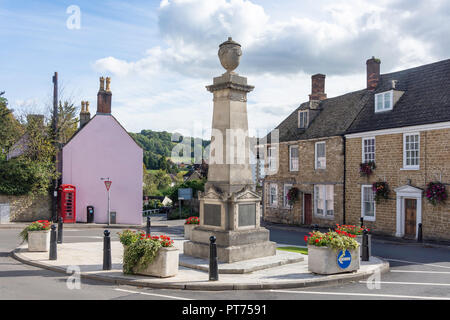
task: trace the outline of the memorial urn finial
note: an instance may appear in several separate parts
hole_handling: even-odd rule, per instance
[[[237,68],[239,64],[241,55],[242,55],[241,45],[233,40],[229,36],[228,40],[220,44],[218,54],[221,64],[227,71],[227,72],[231,72]]]

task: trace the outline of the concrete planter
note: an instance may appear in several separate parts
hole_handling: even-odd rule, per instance
[[[179,258],[179,250],[174,247],[163,247],[158,250],[157,255],[151,264],[144,270],[139,271],[137,270],[133,270],[135,274],[142,275],[159,277],[164,278],[169,277],[176,276],[178,272]]]
[[[199,225],[197,224],[184,224],[184,239],[189,240],[191,240],[191,234],[193,229]]]
[[[350,272],[358,270],[360,266],[360,262],[359,249],[353,250],[347,249],[348,255],[340,254],[343,252],[340,250],[334,250],[330,248],[326,247],[320,247],[308,245],[308,271],[318,274],[334,274],[341,273]],[[340,261],[337,260],[340,258]]]
[[[360,245],[359,249],[360,253],[360,257],[362,257],[362,237],[363,237],[362,235],[358,235],[355,239],[359,244]],[[371,236],[369,233],[368,238],[369,255],[369,258],[372,254],[371,253]]]
[[[49,251],[50,243],[50,230],[44,230],[40,231],[28,231],[28,251],[37,252],[44,252]]]

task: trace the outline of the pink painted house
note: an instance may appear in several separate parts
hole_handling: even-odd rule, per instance
[[[96,115],[90,120],[89,104],[82,102],[82,108],[80,116],[80,128],[62,149],[62,183],[76,186],[76,222],[87,222],[87,206],[94,206],[94,223],[108,223],[108,199],[106,187],[102,178],[109,178],[112,182],[110,189],[110,212],[116,212],[116,224],[127,224],[142,225],[142,219],[143,153],[142,149],[125,130],[111,113],[111,99],[112,95],[109,86],[110,79],[106,77],[106,89],[104,89],[104,81],[103,76],[100,80],[100,88],[98,95]]]

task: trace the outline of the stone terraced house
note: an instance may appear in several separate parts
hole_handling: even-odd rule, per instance
[[[344,214],[343,200],[344,196],[344,187],[345,143],[344,134],[363,107],[369,96],[366,89],[327,99],[324,89],[325,85],[325,75],[317,74],[312,76],[312,91],[309,101],[302,104],[293,112],[277,127],[279,143],[270,143],[277,133],[273,130],[266,138],[268,144],[264,146],[266,176],[263,185],[264,194],[263,201],[263,217],[265,221],[294,224],[318,224],[322,226],[334,226],[335,222],[342,222]],[[287,202],[287,193],[291,187],[297,187],[300,192],[297,200],[292,207]]]
[[[308,102],[303,103],[278,126],[266,137],[267,141],[264,150],[266,176],[263,185],[263,220],[272,222],[305,225],[333,226],[337,223],[359,224],[361,216],[373,232],[400,237],[408,236],[417,237],[419,223],[423,223],[423,235],[425,239],[450,239],[450,201],[433,207],[425,197],[426,186],[430,181],[443,182],[448,188],[450,169],[450,59],[412,69],[381,75],[379,59],[367,59],[367,80],[366,89],[327,99],[324,92],[325,76],[320,74],[312,76],[312,93]],[[388,200],[375,201],[372,183],[385,180],[391,190]],[[377,165],[371,176],[365,177],[360,174],[360,163],[372,161]],[[291,208],[287,199],[287,193],[291,187],[299,188],[299,196]],[[271,138],[278,134],[279,143],[271,143]]]
[[[380,75],[380,61],[374,62],[372,81],[373,89],[365,105],[346,133],[346,183],[345,202],[347,223],[358,223],[360,217],[364,217],[365,224],[377,232],[399,237],[418,238],[420,222],[423,227],[423,239],[450,239],[450,200],[433,206],[426,197],[426,190],[429,182],[438,182],[444,184],[449,195],[450,175],[450,59],[411,69]],[[372,189],[373,182],[386,182],[390,191],[387,199],[381,199],[377,204]],[[376,167],[370,176],[360,176],[360,163],[374,161]]]

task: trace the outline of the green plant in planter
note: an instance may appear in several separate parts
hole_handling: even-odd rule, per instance
[[[190,217],[185,220],[185,224],[198,225],[200,222],[199,218],[195,216],[191,216],[193,217]]]
[[[19,235],[22,239],[22,243],[28,241],[28,232],[31,231],[40,231],[49,230],[51,226],[51,222],[50,222],[46,220],[39,220],[32,223],[26,227],[21,231]]]
[[[152,263],[161,247],[173,247],[173,241],[169,237],[164,235],[151,237],[142,232],[137,233],[136,231],[126,230],[119,235],[120,242],[125,246],[123,260],[123,272],[126,274],[134,274],[135,271],[143,271]]]
[[[314,231],[309,233],[310,237],[306,236],[304,238],[308,245],[312,245],[320,247],[327,247],[332,249],[336,251],[348,249],[353,250],[358,248],[359,246],[358,242],[354,239],[357,236],[347,233],[339,233],[331,231],[325,234],[318,231]]]
[[[120,242],[125,246],[128,246],[135,242],[140,238],[140,233],[139,235],[136,231],[128,230],[129,229],[125,230],[121,233],[119,232],[118,234]]]

